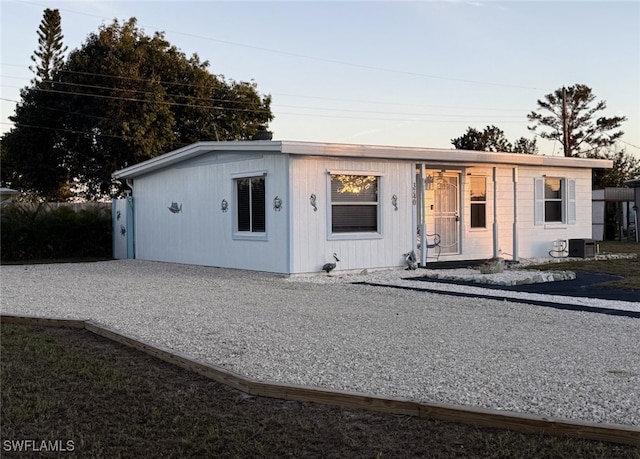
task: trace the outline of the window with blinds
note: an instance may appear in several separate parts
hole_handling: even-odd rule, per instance
[[[265,177],[263,176],[236,179],[237,225],[237,231],[242,232],[247,232],[264,233],[266,228],[265,219],[266,212],[265,195]]]
[[[379,177],[371,175],[359,175],[331,174],[331,225],[332,233],[346,233],[379,232],[379,220],[378,213],[379,201],[378,197],[379,185]]]

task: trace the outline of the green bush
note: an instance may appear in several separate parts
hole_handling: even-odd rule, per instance
[[[11,204],[2,207],[1,220],[1,261],[18,261],[81,258],[110,258],[112,253],[111,209],[96,207],[90,207],[76,211],[69,206],[54,208],[44,203],[35,205],[25,204]]]

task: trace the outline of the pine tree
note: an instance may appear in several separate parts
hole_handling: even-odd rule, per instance
[[[61,22],[59,10],[45,9],[42,20],[37,32],[39,45],[31,59],[37,66],[29,68],[36,74],[30,86],[21,90],[21,101],[16,107],[15,113],[8,118],[16,125],[1,138],[2,147],[0,153],[0,178],[3,184],[15,188],[28,195],[34,195],[49,201],[66,201],[70,196],[68,171],[64,164],[65,151],[60,141],[61,125],[61,106],[63,99],[61,95],[51,90],[55,88],[54,80],[63,63],[63,54],[66,50],[62,43]]]
[[[43,18],[37,32],[39,47],[30,58],[37,66],[29,68],[37,75],[33,82],[36,84],[51,80],[54,72],[61,67],[67,47],[63,45],[63,38],[61,24],[61,17],[58,9],[53,10],[48,8],[44,10]]]
[[[539,126],[550,130],[540,132],[540,137],[544,139],[558,141],[562,144],[565,157],[592,155],[603,152],[614,144],[623,134],[622,130],[612,132],[620,127],[622,123],[627,120],[624,116],[607,117],[599,116],[598,112],[606,109],[606,101],[600,101],[592,105],[596,98],[591,88],[583,84],[577,84],[572,86],[557,89],[552,93],[545,95],[544,100],[537,100],[538,108],[543,111],[540,113],[532,111],[527,117],[534,124],[528,129],[535,132]]]

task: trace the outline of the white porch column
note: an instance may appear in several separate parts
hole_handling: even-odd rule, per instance
[[[497,207],[497,201],[498,197],[497,190],[497,167],[493,167],[493,256],[494,258],[498,257],[498,253],[499,249],[498,244],[498,230]]]
[[[517,214],[518,206],[517,208],[518,196],[517,190],[518,176],[518,168],[514,167],[512,172],[513,188],[513,232],[512,236],[513,244],[512,253],[513,261],[519,261],[518,248],[518,225]]]
[[[426,226],[425,213],[425,188],[424,178],[425,168],[424,163],[421,163],[419,177],[416,184],[417,211],[419,212],[420,220],[419,224],[420,230],[420,266],[426,266],[427,252]]]

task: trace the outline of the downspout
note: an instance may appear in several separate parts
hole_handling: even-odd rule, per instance
[[[513,183],[513,233],[512,237],[513,241],[512,256],[514,262],[519,262],[518,247],[518,231],[517,210],[518,195],[517,191],[518,175],[518,168],[514,166],[512,175]]]
[[[497,208],[497,167],[493,167],[493,257],[497,258],[499,254],[498,239],[498,231]]]
[[[136,259],[135,248],[135,220],[134,197],[128,192],[126,197],[127,203],[127,227],[128,225],[127,234],[127,259]]]
[[[124,181],[131,191],[125,191],[127,204],[126,208],[127,220],[127,235],[126,239],[127,249],[127,259],[136,259],[135,250],[135,216],[133,192],[134,188],[134,183],[133,179],[128,178]]]

